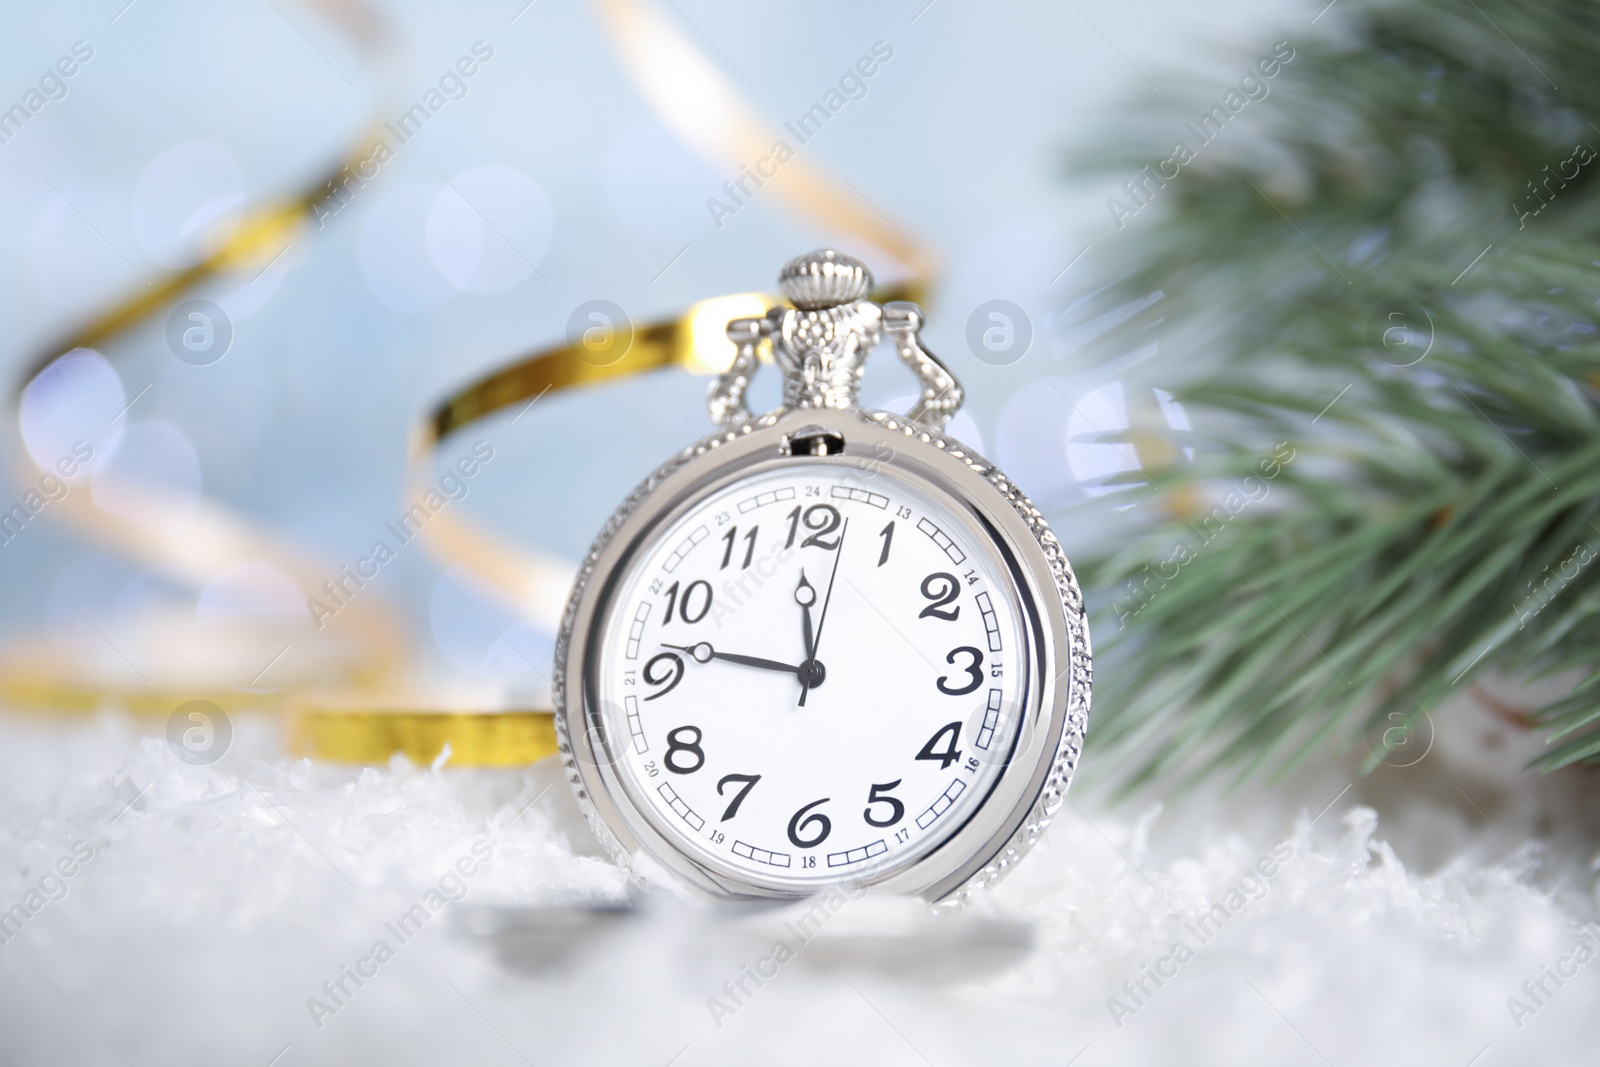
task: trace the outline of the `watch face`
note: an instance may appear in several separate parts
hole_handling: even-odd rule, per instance
[[[590,714],[600,716],[597,746],[635,807],[676,850],[722,879],[779,891],[810,892],[824,884],[883,877],[925,857],[975,815],[1002,778],[1026,725],[1029,646],[1025,610],[1006,559],[985,526],[936,489],[898,472],[795,457],[704,495],[638,545],[615,575],[591,640]]]

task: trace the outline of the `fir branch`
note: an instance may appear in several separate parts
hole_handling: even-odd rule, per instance
[[[1136,760],[1130,784],[1292,768],[1322,744],[1356,744],[1365,725],[1418,718],[1487,669],[1584,673],[1570,695],[1530,716],[1552,743],[1539,768],[1600,761],[1600,539],[1600,157],[1599,7],[1569,0],[1412,0],[1344,10],[1344,30],[1302,41],[1226,155],[1216,147],[1148,196],[1164,216],[1129,223],[1124,277],[1083,307],[1091,320],[1134,309],[1088,349],[1112,358],[1157,336],[1169,358],[1158,371],[1197,416],[1201,459],[1150,473],[1150,498],[1167,509],[1136,541],[1085,567],[1105,654],[1092,739],[1101,748]],[[1148,131],[1179,128],[1184,105],[1154,99],[1083,168],[1115,180],[1166,154]],[[1281,446],[1295,457],[1269,476],[1262,462]]]

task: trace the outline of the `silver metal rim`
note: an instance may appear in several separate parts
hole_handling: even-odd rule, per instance
[[[1003,878],[1033,845],[1063,802],[1083,745],[1092,681],[1090,641],[1081,593],[1063,550],[1041,514],[1004,474],[955,440],[899,415],[853,409],[807,409],[779,411],[695,443],[662,465],[634,490],[605,524],[583,562],[564,614],[556,649],[553,691],[560,755],[570,783],[590,826],[619,863],[641,882],[674,881],[716,898],[795,898],[828,889],[775,888],[743,875],[711,869],[678,849],[656,826],[653,814],[633,800],[605,756],[597,752],[592,725],[598,717],[589,700],[590,647],[611,578],[648,534],[710,489],[778,459],[780,441],[799,429],[814,427],[843,434],[846,451],[824,461],[847,467],[884,464],[956,506],[1010,557],[1019,591],[1038,617],[1030,629],[1028,712],[1038,723],[982,808],[929,853],[872,883],[882,889],[951,905]]]

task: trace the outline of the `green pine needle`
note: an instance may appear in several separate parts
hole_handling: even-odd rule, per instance
[[[1413,724],[1489,669],[1581,675],[1570,695],[1530,715],[1552,746],[1537,768],[1600,762],[1600,487],[1600,156],[1599,6],[1571,0],[1412,0],[1342,9],[1343,25],[1310,27],[1270,89],[1126,224],[1123,278],[1085,306],[1088,319],[1135,309],[1087,350],[1110,360],[1159,338],[1164,360],[1150,384],[1175,390],[1203,430],[1172,443],[1197,449],[1197,460],[1150,471],[1146,513],[1156,515],[1130,543],[1085,567],[1103,655],[1092,740],[1133,763],[1128,785],[1188,783],[1209,775],[1286,774],[1324,745],[1362,746],[1373,767]],[[1185,120],[1227,89],[1194,89],[1176,106],[1154,100],[1080,168],[1116,190],[1144,165],[1167,158]],[[1105,439],[1138,445],[1148,427]],[[1294,457],[1267,474],[1276,448]],[[1547,205],[1528,182],[1546,182]]]

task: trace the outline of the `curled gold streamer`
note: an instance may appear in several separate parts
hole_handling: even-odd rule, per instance
[[[369,702],[332,708],[311,703],[292,703],[287,711],[290,752],[338,762],[385,764],[397,752],[418,765],[430,764],[448,752],[447,765],[460,766],[511,767],[528,765],[555,753],[557,748],[553,717],[548,711],[508,710],[486,713],[479,711],[418,710],[410,703],[386,706]]]
[[[625,71],[644,100],[671,131],[709,163],[734,171],[768,154],[783,137],[781,131],[745,101],[743,95],[661,10],[646,0],[594,0]],[[938,265],[889,220],[869,204],[853,186],[798,157],[786,162],[763,182],[797,214],[842,237],[869,244],[887,253],[918,277],[938,274]]]
[[[375,697],[393,688],[407,655],[404,640],[386,608],[374,597],[350,603],[338,615],[348,647],[330,676],[345,688],[285,692],[289,750],[323,759],[382,763],[397,751],[418,763],[433,761],[448,744],[453,765],[516,766],[554,752],[554,728],[549,712],[419,709],[416,699]],[[701,301],[677,318],[633,328],[622,356],[605,362],[581,342],[539,351],[458,390],[421,419],[411,435],[406,485],[413,496],[427,486],[428,461],[441,440],[471,423],[550,393],[677,367],[702,376],[722,372],[735,354],[723,331],[731,318],[762,315],[780,302],[769,294],[743,293]],[[678,29],[642,0],[595,0],[625,69],[645,100],[674,132],[708,161],[733,167],[766,152],[779,135]],[[306,220],[333,195],[344,168],[367,158],[376,142],[376,131],[325,175],[290,199],[268,202],[247,212],[213,252],[94,317],[30,364],[23,387],[64,353],[105,345],[211,277],[269,263],[306,230]],[[76,529],[162,573],[196,587],[240,563],[266,560],[315,596],[317,579],[332,569],[297,556],[219,506],[202,503],[186,536],[178,543],[98,508],[82,494],[68,494],[72,506],[57,509]],[[519,546],[462,516],[441,512],[422,528],[421,541],[442,564],[462,564],[537,624],[556,629],[574,568],[568,562]],[[803,160],[791,160],[770,183],[781,201],[828,232],[879,248],[909,269],[912,278],[875,296],[877,300],[920,299],[936,264],[856,191]],[[73,658],[46,642],[27,642],[0,653],[0,700],[89,711],[110,699],[131,710],[158,714],[198,694],[194,685],[103,686],[82,681]],[[388,26],[378,13],[359,0],[312,0],[379,65],[393,58]],[[238,704],[238,689],[214,688],[204,695],[218,704]],[[610,336],[594,347],[608,351]]]
[[[610,352],[615,334],[605,330],[592,339],[593,348],[580,341],[536,352],[457,390],[421,419],[411,435],[411,485],[415,494],[427,489],[427,461],[441,440],[470,424],[521,403],[536,401],[555,393],[675,367],[697,375],[718,375],[731,363],[736,351],[724,332],[730,319],[762,315],[781,304],[779,297],[761,293],[744,293],[698,301],[679,317],[631,329],[631,341],[615,362],[596,363],[595,352]],[[478,577],[528,618],[552,632],[558,628],[576,567],[514,545],[463,517],[440,512],[421,530],[421,541],[443,564],[458,564]],[[921,284],[907,283],[873,295],[880,301],[918,299],[923,291]]]
[[[591,350],[576,342],[530,355],[457,391],[421,420],[411,436],[412,471],[407,482],[413,495],[427,487],[422,458],[450,432],[506,407],[563,390],[675,367],[700,375],[719,374],[731,363],[735,349],[724,333],[729,319],[761,315],[781,302],[770,294],[745,293],[699,301],[678,318],[631,328],[631,342],[616,362],[598,363],[594,351],[608,352],[613,335],[605,334]],[[645,0],[594,0],[624,70],[648,106],[686,144],[711,164],[733,168],[768,151],[780,134],[660,10]],[[424,529],[423,543],[444,565],[458,564],[477,576],[530,620],[554,632],[576,569],[572,564],[516,546],[461,517],[441,514]],[[863,204],[855,189],[800,159],[793,159],[766,182],[791,209],[820,228],[886,252],[911,272],[911,278],[879,295],[882,300],[922,300],[937,265],[885,217]]]
[[[208,253],[189,266],[167,272],[76,328],[32,358],[15,386],[15,399],[56,360],[76,349],[100,349],[114,343],[134,327],[210,279],[268,265],[308,230],[307,221],[320,205],[336,195],[343,170],[368,156],[377,135],[377,121],[345,159],[288,198],[271,198],[246,210]],[[259,529],[260,525],[202,498],[181,535],[165,534],[98,507],[86,492],[70,492],[52,505],[50,514],[81,535],[186,586],[196,589],[241,564],[264,562],[286,575],[304,595],[315,595],[318,581],[334,569],[291,549]],[[57,710],[90,710],[109,704],[140,712],[159,713],[205,692],[237,706],[242,697],[257,706],[271,706],[281,698],[279,693],[223,683],[200,654],[192,656],[182,670],[167,665],[151,679],[127,662],[138,682],[119,670],[112,675],[93,666],[105,657],[77,642],[33,636],[0,650],[0,699],[12,705]],[[309,680],[367,686],[392,675],[405,658],[405,637],[376,595],[341,611],[333,635],[322,634],[314,651],[303,638],[294,656],[287,656],[306,627],[275,627],[258,622],[210,623],[212,640],[225,631],[233,640],[223,653],[253,644],[263,650],[257,669],[288,634],[284,662],[273,661],[280,675],[298,673]],[[386,19],[360,0],[308,0],[347,35],[378,70],[393,72],[393,41]],[[21,485],[41,475],[24,443],[14,403],[6,430],[14,444],[13,475]],[[138,490],[140,511],[170,513],[172,495],[147,485]],[[191,640],[201,630],[191,623]]]

